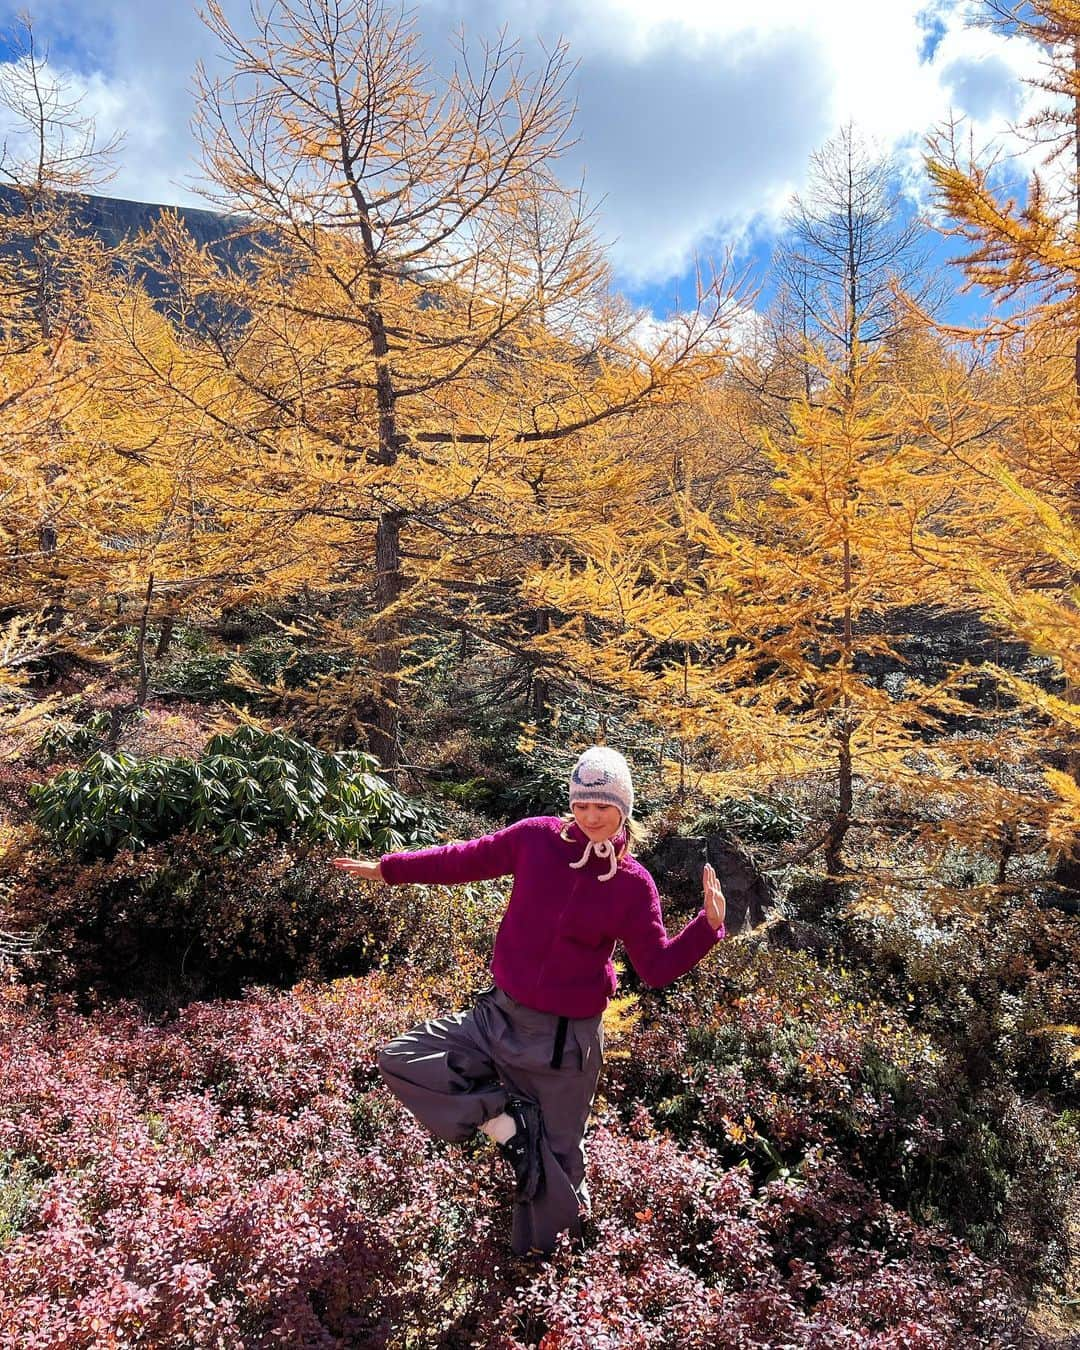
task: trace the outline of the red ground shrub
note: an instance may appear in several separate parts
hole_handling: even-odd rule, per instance
[[[426,1015],[464,1002],[468,990],[451,976],[426,983],[372,977],[189,1007],[167,1024],[150,1023],[131,1005],[83,1016],[67,1010],[46,1018],[9,997],[0,1007],[0,1185],[22,1187],[20,1214],[0,1247],[0,1348],[14,1350],[122,1347],[485,1347],[599,1350],[602,1346],[773,1347],[968,1347],[1017,1344],[1017,1307],[1007,1279],[940,1232],[918,1227],[825,1156],[811,1158],[802,1177],[756,1187],[746,1168],[729,1168],[714,1150],[657,1132],[644,1107],[622,1126],[612,1117],[592,1132],[590,1173],[595,1211],[584,1247],[536,1267],[508,1255],[507,1177],[489,1144],[453,1148],[431,1141],[376,1082],[376,1045]]]

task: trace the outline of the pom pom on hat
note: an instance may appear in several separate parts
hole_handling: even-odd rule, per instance
[[[576,762],[570,776],[569,795],[571,807],[576,802],[598,802],[616,806],[621,812],[624,820],[632,816],[634,795],[630,768],[625,758],[617,751],[605,746],[593,746],[584,752]]]

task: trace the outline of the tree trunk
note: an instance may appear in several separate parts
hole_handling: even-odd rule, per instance
[[[1074,72],[1076,82],[1074,86],[1074,190],[1076,221],[1076,236],[1080,241],[1080,43],[1074,43]],[[1054,869],[1054,882],[1065,890],[1080,893],[1080,840],[1075,840],[1071,849],[1062,852]],[[1080,410],[1080,284],[1075,289],[1074,322],[1077,326],[1074,350],[1074,390],[1075,406]],[[1080,784],[1080,751],[1074,742],[1068,752],[1067,769],[1076,782]],[[1080,687],[1069,681],[1064,692],[1065,700],[1080,704]]]
[[[844,864],[842,854],[843,844],[850,826],[853,797],[853,781],[850,742],[850,729],[845,725],[841,734],[838,755],[839,778],[838,793],[838,810],[825,842],[825,864],[827,876],[834,879],[844,872]]]
[[[532,717],[539,719],[545,718],[550,697],[550,684],[543,672],[543,666],[533,670],[529,696],[529,712]],[[538,636],[550,631],[550,610],[542,607],[535,616],[534,631]]]
[[[148,580],[139,626],[136,651],[139,676],[136,706],[140,708],[145,705],[148,689],[148,666],[146,656],[146,636],[149,612],[153,594],[154,576],[150,573]]]
[[[175,617],[167,614],[163,619],[154,655],[157,660],[163,659],[167,654],[170,647],[174,629]]]
[[[385,771],[395,774],[399,760],[400,635],[396,620],[382,619],[375,626],[376,653],[374,657],[376,710],[371,736],[371,747]],[[403,583],[401,564],[401,529],[402,513],[388,512],[380,516],[376,537],[376,571],[375,600],[377,611],[385,611],[397,598]]]
[[[377,464],[392,466],[397,462],[400,435],[397,423],[396,394],[383,313],[380,264],[365,197],[355,173],[353,161],[346,156],[344,168],[357,213],[367,267],[366,296],[363,311],[370,338],[376,378],[376,401],[378,409],[378,447],[372,457]],[[376,651],[374,659],[376,711],[371,736],[371,748],[385,770],[394,775],[399,761],[399,704],[401,653],[399,621],[382,618],[375,626]],[[377,525],[375,596],[376,611],[382,612],[392,605],[402,590],[401,533],[406,514],[398,510],[383,513]]]
[[[851,747],[850,697],[845,685],[841,700],[842,709],[838,750],[838,811],[825,842],[825,858],[826,872],[833,888],[833,880],[845,870],[842,855],[843,844],[850,825],[853,801],[853,781]],[[853,636],[850,597],[845,604],[844,617],[842,658],[845,672],[850,669]],[[850,539],[845,536],[844,545],[843,577],[845,594],[849,597],[852,589],[852,564]]]

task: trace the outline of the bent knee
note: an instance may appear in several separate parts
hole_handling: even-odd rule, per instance
[[[400,1063],[400,1048],[398,1040],[394,1040],[380,1047],[376,1054],[376,1065],[380,1073],[385,1077],[390,1076],[394,1077],[399,1076],[396,1065]]]

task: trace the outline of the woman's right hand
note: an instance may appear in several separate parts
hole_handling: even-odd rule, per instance
[[[345,857],[337,857],[332,860],[333,866],[343,871],[367,880],[383,880],[379,859],[361,859]]]
[[[706,914],[707,920],[712,928],[717,931],[724,925],[726,916],[726,901],[714,868],[711,864],[706,863],[702,874]]]

